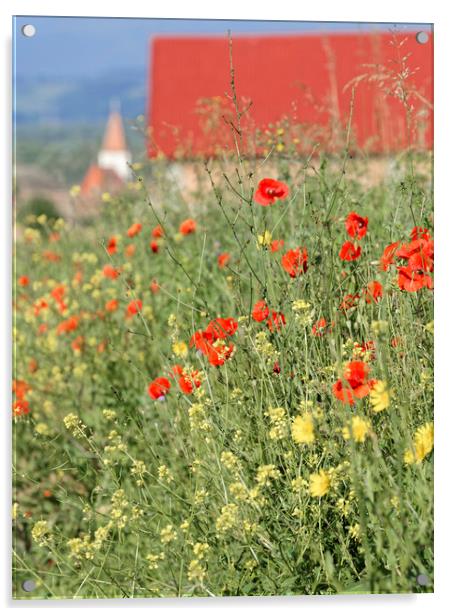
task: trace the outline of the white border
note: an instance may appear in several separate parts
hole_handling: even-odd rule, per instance
[[[386,612],[425,616],[426,609],[441,615],[452,602],[448,592],[451,581],[451,520],[450,442],[452,433],[451,382],[450,370],[452,345],[450,323],[451,304],[447,292],[450,287],[452,257],[448,249],[452,230],[451,165],[452,129],[451,58],[452,20],[445,0],[414,1],[379,0],[375,3],[358,0],[324,0],[310,3],[285,0],[264,4],[261,0],[230,0],[220,3],[209,0],[174,0],[170,3],[153,3],[135,0],[115,4],[92,0],[67,0],[63,3],[49,0],[4,0],[0,8],[1,41],[4,52],[0,67],[2,79],[0,83],[4,110],[0,118],[0,135],[2,164],[0,168],[1,211],[0,238],[0,271],[2,287],[1,360],[4,367],[2,422],[3,453],[1,459],[3,471],[2,530],[0,572],[3,607],[20,615],[31,609],[81,610],[89,607],[104,613],[113,609],[151,609],[155,612],[181,611],[190,614],[208,610],[223,613],[231,611],[242,613],[255,609],[265,613],[281,610],[294,613],[303,610],[316,613],[334,612],[335,616]],[[435,234],[437,254],[435,316],[436,343],[435,354],[435,595],[405,596],[362,596],[279,598],[237,598],[197,600],[113,600],[73,602],[11,602],[8,597],[10,590],[10,445],[10,353],[11,189],[11,37],[12,15],[83,16],[238,19],[266,19],[289,20],[435,23]]]

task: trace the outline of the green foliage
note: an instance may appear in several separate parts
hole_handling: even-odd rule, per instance
[[[54,203],[50,200],[44,197],[37,196],[31,199],[20,209],[18,217],[18,222],[26,222],[29,217],[37,219],[36,218],[43,216],[51,223],[55,221],[60,217]],[[31,227],[39,227],[40,225],[34,220],[29,220],[28,223]]]

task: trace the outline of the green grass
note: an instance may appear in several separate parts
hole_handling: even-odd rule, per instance
[[[203,186],[190,209],[169,180],[155,171],[153,180],[111,202],[99,204],[101,213],[90,227],[62,228],[59,241],[51,244],[46,226],[27,243],[27,230],[16,245],[15,276],[29,275],[30,286],[15,288],[15,378],[27,381],[30,414],[14,419],[14,501],[18,507],[14,523],[14,597],[22,598],[118,597],[432,592],[432,585],[420,587],[416,576],[426,573],[433,580],[433,454],[411,466],[403,461],[417,428],[433,420],[432,291],[425,289],[412,293],[399,290],[395,268],[383,273],[377,264],[385,246],[397,240],[408,242],[412,226],[432,227],[431,179],[415,174],[421,159],[408,166],[402,157],[391,179],[368,189],[325,159],[299,162],[276,161],[277,178],[289,184],[290,197],[265,208],[252,201],[253,192],[265,169],[245,160],[239,173]],[[353,358],[353,343],[376,341],[376,358],[366,357],[372,378],[386,381],[391,391],[390,408],[375,414],[368,396],[348,407],[332,396],[332,385],[341,375],[342,365]],[[240,324],[232,339],[235,354],[220,367],[212,366],[192,347],[184,359],[173,355],[173,342],[188,342],[193,333],[218,317],[234,317]],[[184,395],[174,382],[164,401],[153,401],[146,391],[153,378],[168,375],[175,363],[200,371],[203,385],[193,395]],[[362,256],[348,264],[339,259],[339,249],[347,237],[343,220],[351,210],[369,218],[368,234],[360,241]],[[274,333],[250,317],[253,306],[259,298],[286,317],[286,325]],[[298,246],[307,246],[308,272],[292,280],[281,266],[281,254]],[[360,293],[372,279],[383,283],[382,301],[366,303],[362,296],[357,306],[345,313],[338,308],[346,294]],[[307,410],[313,411],[315,441],[298,445],[291,436],[292,419]],[[331,471],[331,488],[321,498],[310,495],[310,476],[322,469]],[[342,431],[358,415],[371,426],[364,443],[344,438]],[[285,242],[284,250],[274,253],[259,245],[258,238],[266,230]],[[166,231],[157,255],[149,250],[150,231],[160,222]],[[50,292],[58,284],[66,285],[67,312],[60,314]],[[283,408],[279,439],[272,438],[268,408]],[[56,326],[73,314],[81,316],[77,330],[57,336]],[[323,316],[334,327],[322,337],[312,335],[311,325]],[[196,233],[183,237],[178,232],[179,223],[189,216],[197,221]],[[126,305],[135,297],[143,301],[141,314],[125,320]],[[123,271],[115,281],[102,277],[102,267],[110,262]],[[118,252],[110,256],[104,249],[111,235],[121,236]],[[125,231],[136,221],[144,226],[139,236],[129,240]],[[299,319],[292,303],[301,298],[311,305]],[[109,299],[119,299],[119,310],[99,316]],[[225,269],[218,268],[217,255],[228,251],[232,257]],[[57,263],[42,258],[43,250],[53,250],[62,257]],[[49,532],[38,539],[35,524],[46,519]],[[33,305],[44,297],[50,308],[35,315]],[[258,468],[271,464],[268,481],[257,479]],[[84,350],[75,353],[70,342],[83,335]],[[21,588],[27,578],[37,583],[31,594]],[[123,256],[128,244],[137,246],[133,257]],[[378,333],[374,322],[386,321],[387,329]],[[148,287],[155,278],[161,287],[157,294]],[[144,473],[137,473],[137,460],[145,463]],[[156,554],[155,569],[146,557]],[[72,413],[79,419],[71,422],[63,419]],[[104,408],[116,413],[108,420]],[[83,281],[73,282],[78,270]],[[48,331],[37,333],[42,322]],[[276,359],[281,372],[272,370]]]

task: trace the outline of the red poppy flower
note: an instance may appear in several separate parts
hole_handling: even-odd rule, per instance
[[[81,283],[83,279],[83,275],[82,271],[79,270],[74,274],[73,281],[75,284],[79,284]]]
[[[12,386],[12,390],[15,395],[17,399],[21,400],[25,398],[27,392],[31,390],[31,388],[27,382],[23,380],[18,380],[14,379],[13,382]]]
[[[29,403],[28,401],[24,400],[16,400],[13,404],[13,415],[16,416],[20,416],[28,414],[30,412]]]
[[[182,373],[178,381],[178,385],[182,392],[188,395],[192,393],[195,388],[199,388],[201,384],[201,380],[200,380],[198,371],[194,371],[189,375]]]
[[[96,349],[99,354],[105,352],[108,343],[105,339],[104,341],[102,341],[97,345],[97,349]]]
[[[156,280],[153,280],[150,285],[150,288],[151,292],[155,294],[159,292],[160,288],[160,286]]]
[[[433,240],[428,240],[421,238],[414,240],[406,245],[402,245],[395,255],[398,257],[408,261],[407,265],[412,269],[422,269],[426,271],[433,271],[434,245]]]
[[[383,288],[380,282],[376,281],[373,281],[368,284],[364,294],[365,302],[369,304],[373,302],[378,303],[382,299],[383,295]]]
[[[38,316],[41,311],[44,310],[48,309],[49,306],[47,301],[43,299],[40,299],[35,302],[34,307],[34,316]]]
[[[282,326],[286,325],[286,320],[284,314],[276,311],[272,311],[271,315],[268,319],[266,323],[267,327],[271,332],[280,330]]]
[[[43,251],[42,255],[44,259],[50,262],[57,262],[61,260],[61,256],[56,253],[51,251],[47,250]]]
[[[360,351],[360,353],[368,353],[368,356],[370,360],[372,360],[376,359],[376,346],[374,341],[372,340],[368,340],[370,341],[364,342],[362,344],[355,342],[354,345],[354,349],[356,349]]]
[[[115,268],[112,265],[108,264],[104,266],[103,271],[103,276],[107,278],[114,279],[118,278],[120,274],[120,270]]]
[[[194,233],[196,229],[196,221],[192,219],[186,219],[180,224],[179,231],[184,235],[188,235]]]
[[[167,394],[171,387],[170,381],[164,377],[159,377],[149,384],[148,388],[148,392],[151,398],[155,400],[159,399],[164,398],[166,394]]]
[[[29,277],[25,275],[19,277],[18,282],[19,286],[20,286],[24,287],[29,285],[30,281]]]
[[[319,337],[324,335],[328,331],[327,328],[327,323],[326,319],[322,317],[312,326],[312,334],[315,336]]]
[[[279,363],[277,362],[275,362],[273,368],[273,373],[275,374],[279,374],[281,373],[281,369]]]
[[[232,336],[237,331],[238,325],[237,321],[231,317],[232,318],[218,318],[210,322],[206,328],[205,332],[212,335],[214,340],[220,339],[224,339],[228,336]]]
[[[113,312],[117,310],[119,306],[119,303],[117,299],[112,299],[108,301],[107,301],[105,305],[105,310],[108,312]]]
[[[308,255],[306,247],[298,247],[298,248],[290,250],[282,256],[281,263],[284,270],[293,278],[299,276],[307,271],[308,267]]]
[[[228,253],[223,253],[218,256],[217,260],[219,268],[223,268],[227,265],[230,260],[230,254]]]
[[[254,306],[252,312],[252,317],[255,321],[260,322],[264,321],[269,315],[269,308],[264,300],[259,300]]]
[[[154,253],[158,253],[159,251],[159,245],[157,241],[151,241],[149,246],[150,246],[151,251]]]
[[[433,289],[433,282],[431,276],[425,273],[423,269],[417,270],[412,269],[409,267],[398,267],[398,284],[400,289],[409,292],[416,292],[424,287],[429,289]]]
[[[64,333],[67,333],[76,329],[77,329],[79,322],[79,318],[75,316],[71,316],[73,317],[70,317],[66,320],[60,323],[57,327],[57,334],[60,335]]]
[[[264,178],[259,183],[253,199],[260,205],[265,206],[272,205],[276,199],[281,200],[286,198],[289,193],[289,188],[285,183],[269,178]]]
[[[347,261],[353,261],[359,258],[361,254],[361,247],[347,240],[342,246],[339,255],[340,259]]]
[[[284,240],[280,239],[281,240],[274,240],[271,242],[270,249],[272,253],[278,252],[278,251],[284,247]]]
[[[332,392],[335,397],[342,402],[346,404],[354,405],[353,392],[350,387],[343,383],[342,379],[338,379],[332,386]]]
[[[66,292],[66,288],[65,285],[57,285],[57,286],[53,288],[51,292],[51,296],[53,297],[56,302],[62,302],[63,299]]]
[[[352,388],[354,390],[358,389],[365,385],[370,368],[365,362],[359,361],[351,361],[345,366],[343,374],[345,379],[346,379]]]
[[[173,375],[182,376],[184,373],[184,367],[179,364],[175,364],[172,368],[170,376],[172,378],[175,376]]]
[[[129,228],[127,232],[128,237],[130,238],[134,237],[140,233],[142,229],[142,225],[139,223],[133,223]]]
[[[361,239],[367,234],[368,219],[367,217],[363,217],[359,215],[355,212],[350,212],[347,217],[345,221],[345,225],[346,231],[349,236],[353,238]]]
[[[49,241],[51,242],[55,242],[59,241],[61,236],[60,235],[58,232],[52,232],[49,236]]]
[[[192,336],[189,343],[190,347],[194,347],[203,354],[207,354],[209,348],[212,344],[214,340],[212,332],[208,332],[201,330],[197,330]]]
[[[388,271],[390,264],[391,266],[394,262],[395,255],[400,244],[400,242],[394,242],[385,247],[382,257],[380,259],[380,269],[384,271]]]
[[[80,352],[83,350],[84,346],[84,337],[82,336],[78,336],[73,340],[71,344],[71,348],[75,351],[79,351]]]
[[[417,226],[415,226],[412,230],[409,236],[413,239],[411,240],[422,239],[429,241],[430,239],[430,234],[428,229]]]
[[[109,255],[110,254],[111,255],[117,252],[117,240],[116,236],[113,236],[109,238],[106,249]]]
[[[332,388],[332,392],[335,397],[346,404],[353,405],[355,398],[359,399],[363,398],[369,394],[375,381],[367,379],[370,368],[365,362],[359,361],[351,361],[345,366],[342,379],[338,379]]]
[[[164,231],[161,225],[157,225],[152,231],[151,234],[153,238],[158,239],[164,236]]]
[[[142,301],[138,299],[136,300],[132,300],[128,305],[126,309],[126,317],[130,317],[139,313],[142,309]]]
[[[35,373],[38,369],[39,366],[37,361],[35,358],[31,358],[28,365],[28,371],[31,373]]]
[[[133,244],[131,244],[127,246],[125,250],[125,255],[130,258],[133,257],[136,251],[136,246]]]
[[[234,350],[234,345],[230,344],[228,345],[219,340],[214,344],[210,344],[208,347],[207,358],[210,364],[215,366],[219,366],[224,364],[226,360],[230,359]]]

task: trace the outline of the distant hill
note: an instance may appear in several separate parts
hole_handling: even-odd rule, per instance
[[[111,99],[118,99],[121,104],[121,111],[124,117],[132,118],[145,113],[146,103],[146,77],[144,69],[123,69],[102,73],[97,78],[71,77],[24,77],[18,76],[16,84],[16,121],[18,125],[27,124],[46,124],[91,123],[104,122],[108,114]]]

